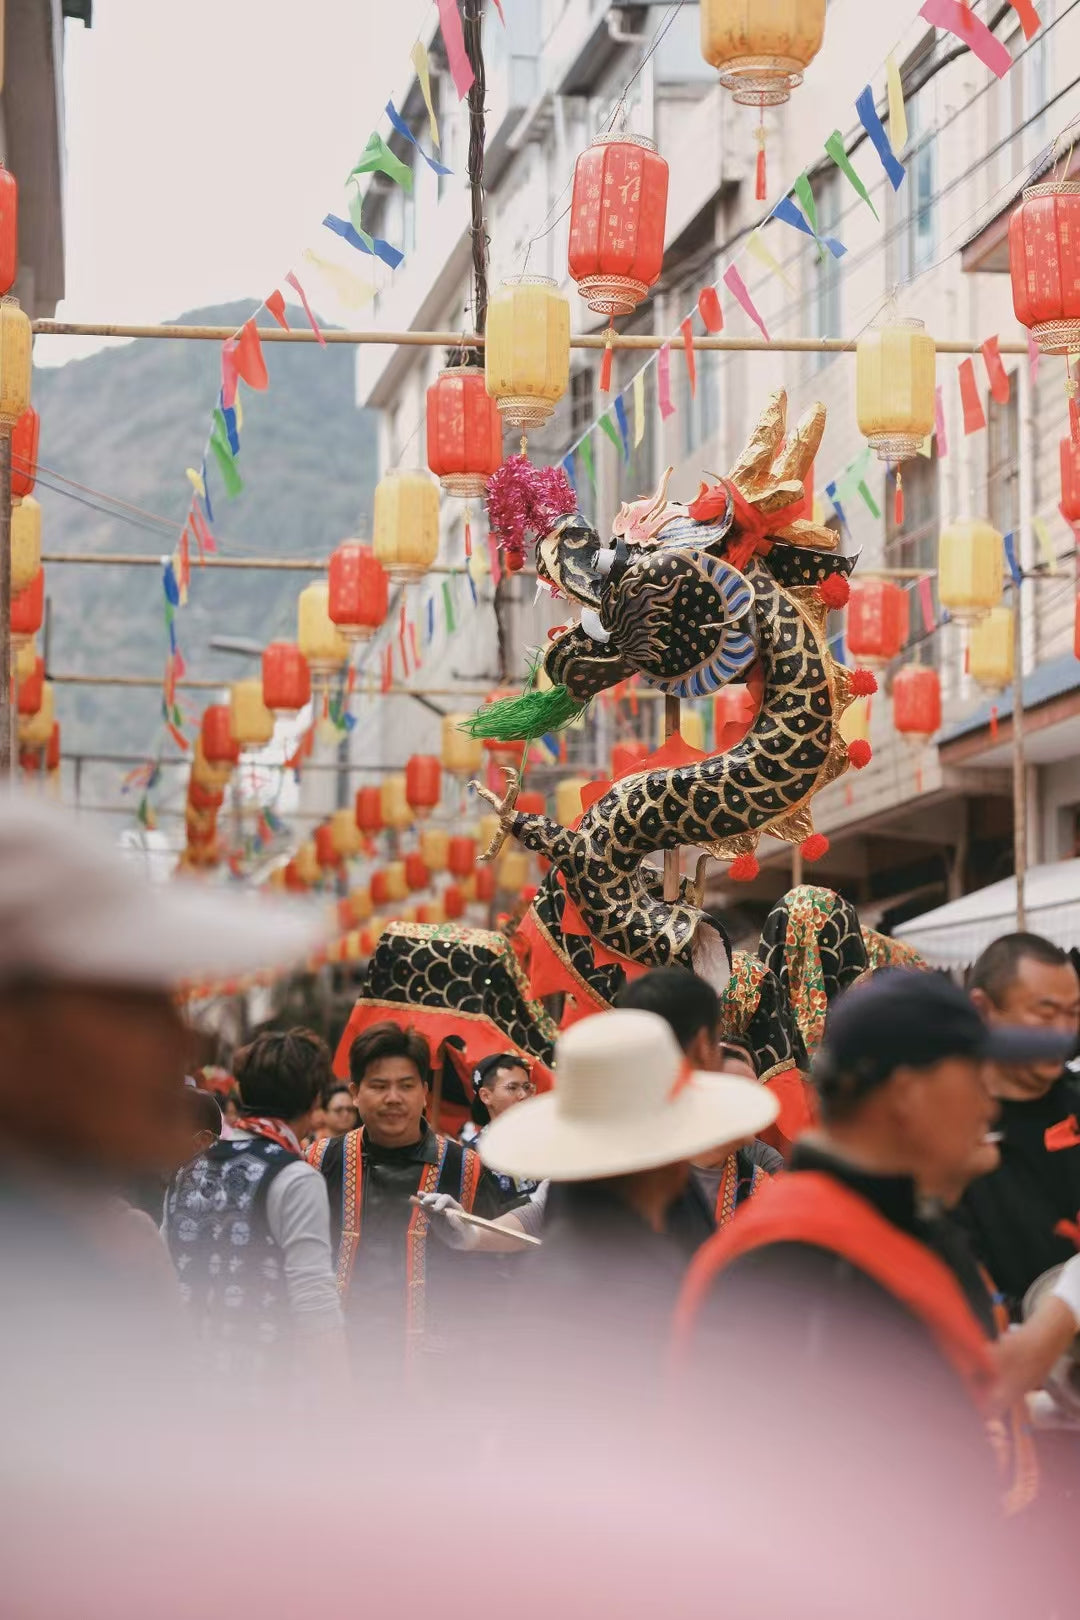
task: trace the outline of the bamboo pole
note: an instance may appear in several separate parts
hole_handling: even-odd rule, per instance
[[[285,571],[320,573],[328,567],[328,558],[312,559],[257,557],[208,557],[192,565],[195,572],[204,567],[211,569]],[[129,566],[162,568],[162,553],[54,553],[42,553],[41,563],[49,565]],[[433,575],[448,576],[465,572],[462,568],[444,564],[434,564],[426,572]],[[536,569],[521,569],[513,577],[536,577]],[[177,524],[177,535],[181,526]]]
[[[1026,931],[1027,805],[1026,761],[1024,731],[1023,664],[1023,615],[1020,589],[1016,589],[1013,618],[1014,666],[1012,731],[1012,776],[1014,815],[1014,865],[1016,897],[1016,931]]]
[[[160,324],[140,325],[117,323],[70,322],[42,319],[32,322],[36,336],[80,336],[222,342],[234,337],[237,329],[225,326],[196,326]],[[485,340],[482,334],[447,331],[373,331],[327,329],[322,335],[327,344],[415,347],[482,348]],[[833,353],[854,352],[857,339],[799,338],[766,339],[723,336],[693,337],[694,350],[782,353]],[[635,334],[577,333],[570,337],[570,348],[601,351],[607,348],[656,352],[665,345],[673,349],[684,349],[685,341],[681,335]],[[283,330],[275,326],[256,328],[262,343],[319,343],[315,333],[309,330]],[[934,340],[938,353],[968,355],[980,352],[980,343],[963,340]],[[1027,344],[1007,342],[999,344],[1001,354],[1027,355]]]
[[[357,685],[351,697],[466,698],[477,699],[490,697],[495,682],[482,686],[415,687],[393,685],[384,692],[380,690],[366,691],[363,685]],[[97,686],[140,689],[153,689],[162,687],[162,675],[99,674],[91,672],[49,672],[48,679],[55,684]],[[186,677],[175,682],[177,689],[220,691],[232,684],[228,678],[211,679]],[[663,701],[666,694],[651,688],[644,688],[635,694],[637,701]],[[518,684],[524,685],[527,677],[518,677]]]

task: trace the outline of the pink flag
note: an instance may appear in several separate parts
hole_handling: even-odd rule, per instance
[[[222,402],[224,409],[231,409],[235,403],[237,388],[238,368],[236,351],[238,346],[235,337],[225,340],[222,346],[221,361],[222,385],[221,383]]]
[[[935,392],[935,431],[938,458],[943,459],[948,453],[948,444],[943,397],[943,385],[937,385]]]
[[[918,589],[921,613],[923,620],[924,630],[928,635],[935,627],[931,581],[929,575],[922,577],[918,582]]]
[[[1037,342],[1032,332],[1028,331],[1027,337],[1030,381],[1033,387],[1036,385],[1038,376],[1040,352]]]
[[[437,0],[441,29],[449,67],[459,99],[463,99],[468,93],[474,81],[474,72],[466,52],[458,0]]]
[[[723,281],[749,318],[758,326],[765,340],[769,342],[769,334],[742,278],[735,265],[730,265],[724,273]]]
[[[309,322],[321,346],[325,346],[325,339],[311,309],[305,294],[304,290],[294,272],[290,271],[285,278],[286,282],[292,287],[299,297]]]
[[[665,420],[676,411],[671,396],[671,353],[669,344],[664,343],[658,353],[657,368],[658,400],[661,417]]]
[[[959,0],[925,0],[919,14],[930,26],[939,27],[955,35],[971,49],[972,53],[1000,79],[1006,75],[1012,65],[1012,59],[1008,50],[991,32],[985,23]]]

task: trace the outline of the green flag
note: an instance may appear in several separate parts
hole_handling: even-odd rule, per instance
[[[382,173],[400,185],[406,192],[411,193],[413,184],[412,169],[392,152],[380,135],[373,132],[369,137],[367,144],[361,157],[350,172],[349,180],[363,174]]]
[[[852,165],[847,155],[841,131],[835,130],[825,143],[825,150],[849,181],[862,200],[870,207],[875,219],[880,218],[864,184]]]

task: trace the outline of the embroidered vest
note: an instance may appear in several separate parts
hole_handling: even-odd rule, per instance
[[[290,1322],[281,1251],[272,1236],[266,1218],[266,1198],[273,1180],[298,1157],[267,1139],[221,1140],[180,1170],[169,1187],[165,1210],[165,1234],[178,1277],[182,1298],[190,1313],[198,1340],[216,1369],[233,1374],[262,1369],[271,1347],[290,1334]]]
[[[706,1243],[692,1262],[679,1304],[676,1323],[678,1339],[685,1344],[692,1336],[697,1314],[715,1276],[735,1260],[759,1248],[780,1243],[807,1244],[834,1253],[870,1277],[924,1323],[946,1359],[961,1376],[977,1407],[982,1408],[994,1378],[990,1345],[953,1272],[930,1249],[886,1220],[869,1202],[824,1173],[807,1171],[776,1178],[741,1210],[729,1226]]]

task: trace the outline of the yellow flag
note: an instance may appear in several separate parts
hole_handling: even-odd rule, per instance
[[[483,545],[474,544],[472,554],[466,566],[474,585],[480,585],[490,572],[486,551]]]
[[[1036,515],[1032,521],[1035,536],[1044,561],[1050,570],[1055,569],[1057,560],[1053,543],[1045,518]]]
[[[760,229],[755,229],[750,235],[747,241],[747,251],[769,272],[776,275],[794,293],[795,288],[765,242]]]
[[[310,249],[305,249],[303,255],[305,261],[311,265],[326,282],[342,305],[349,308],[361,308],[373,299],[378,289],[374,285],[364,281],[352,272],[325,259]]]
[[[645,431],[645,401],[644,372],[640,370],[633,380],[633,394],[634,416],[633,445],[635,449],[641,444]]]
[[[886,64],[889,123],[889,140],[894,154],[898,157],[908,143],[908,130],[901,78],[894,56],[890,52]]]
[[[410,55],[417,74],[429,119],[430,133],[432,145],[436,151],[440,151],[440,135],[432,98],[427,50],[422,41],[418,40],[413,45]]]
[[[236,428],[238,433],[243,429],[243,412],[239,387],[234,401],[234,407],[236,423]]]
[[[198,495],[205,500],[206,492],[204,481],[200,472],[194,468],[188,467],[186,470],[186,475]]]

